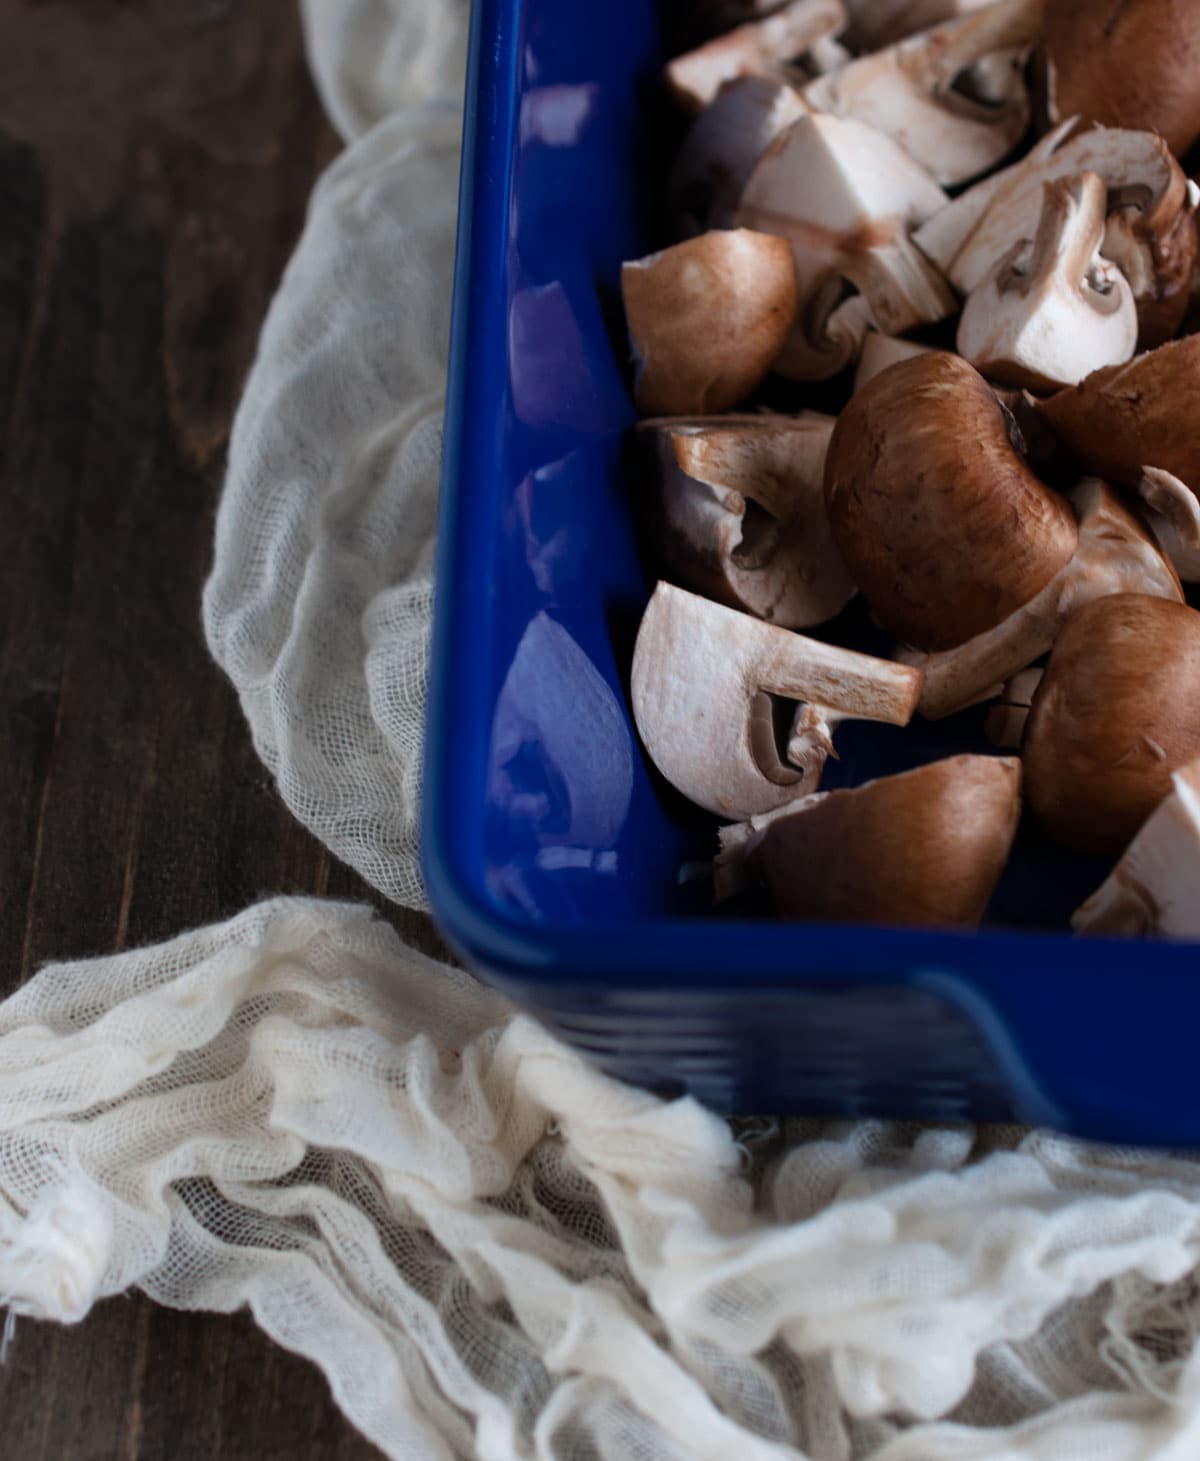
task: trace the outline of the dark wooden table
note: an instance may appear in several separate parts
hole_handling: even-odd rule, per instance
[[[299,230],[312,180],[339,147],[317,103],[304,63],[296,0],[0,0],[0,491],[4,545],[0,578],[0,993],[13,989],[46,962],[152,942],[235,912],[274,891],[370,897],[285,811],[255,756],[235,696],[207,655],[198,618],[228,429],[266,307]],[[134,1296],[107,1301],[75,1329],[22,1321],[0,1379],[0,1455],[32,1461],[126,1458],[362,1458],[378,1454],[341,1419],[317,1370],[265,1341],[249,1318],[175,1314]],[[409,934],[425,926],[390,910]]]

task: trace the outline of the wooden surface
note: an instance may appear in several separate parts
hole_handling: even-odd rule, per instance
[[[298,891],[367,897],[366,890],[289,817],[254,755],[235,697],[206,654],[198,618],[229,421],[268,300],[298,234],[312,180],[337,149],[304,69],[296,0],[0,0],[0,490],[4,544],[0,592],[0,992],[11,990],[50,958],[92,954],[154,941],[239,910],[265,893]],[[91,1458],[357,1458],[377,1455],[340,1417],[318,1372],[263,1340],[250,1318],[173,1314],[137,1296],[108,1301],[76,1329],[21,1321],[0,1379],[1,1455],[31,1461]]]

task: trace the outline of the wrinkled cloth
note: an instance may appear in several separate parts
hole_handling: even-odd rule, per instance
[[[280,898],[159,947],[46,969],[0,1008],[0,1295],[12,1314],[79,1322],[99,1298],[136,1286],[169,1306],[228,1311],[247,1304],[265,1331],[321,1368],[346,1416],[390,1458],[564,1461],[1167,1461],[1200,1456],[1200,1159],[1090,1146],[1043,1133],[757,1118],[728,1123],[688,1100],[666,1103],[607,1079],[466,974],[406,947],[383,919],[349,905]],[[290,808],[334,851],[396,902],[420,906],[416,820],[457,169],[465,0],[306,0],[304,18],[316,84],[348,147],[315,189],[306,229],[268,317],[234,432],[203,617],[213,654],[236,686],[257,748]]]

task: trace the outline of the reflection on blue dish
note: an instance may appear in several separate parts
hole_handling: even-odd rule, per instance
[[[624,472],[623,437],[632,418],[619,309],[619,263],[654,246],[648,220],[662,179],[663,153],[646,111],[663,53],[650,0],[615,0],[601,8],[566,6],[559,0],[476,0],[467,113],[425,787],[424,866],[440,925],[472,964],[613,1072],[667,1090],[690,1089],[722,1107],[1036,1120],[1109,1137],[1186,1143],[1200,1138],[1200,1113],[1189,1040],[1200,974],[1194,947],[1075,941],[1049,932],[1103,877],[1104,865],[1061,854],[1028,830],[991,906],[988,933],[972,936],[859,927],[784,926],[740,912],[714,918],[705,881],[690,874],[713,853],[714,824],[666,787],[647,764],[627,716],[627,666],[649,583],[636,538],[636,490]],[[960,749],[985,749],[977,711],[944,724],[895,729],[845,724],[825,784],[851,784]],[[887,650],[853,605],[835,631],[861,648]]]

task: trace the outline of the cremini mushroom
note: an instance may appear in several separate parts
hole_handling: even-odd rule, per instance
[[[692,122],[675,161],[669,185],[671,215],[679,237],[693,236],[712,228],[730,228],[747,178],[769,143],[808,110],[800,95],[791,85],[777,79],[755,76],[738,78],[726,83],[702,113]]]
[[[1180,157],[1200,138],[1200,92],[1195,81],[1200,68],[1200,10],[1187,0],[1123,0],[1119,3],[1098,4],[1093,0],[1045,0],[1044,22],[1047,63],[1047,104],[1051,119],[1077,114],[1104,124],[1157,131]]]
[[[642,618],[633,658],[631,696],[634,718],[649,756],[668,781],[699,806],[728,819],[744,819],[775,808],[816,787],[832,745],[832,731],[842,719],[866,719],[901,725],[909,722],[920,694],[921,671],[812,640],[660,581]]]
[[[1033,667],[1019,672],[1004,684],[1000,696],[989,709],[985,718],[984,731],[990,742],[999,748],[1016,749],[1020,747],[1033,696],[1044,672],[1041,668]]]
[[[1034,598],[1070,559],[1076,547],[1076,522],[1068,504],[1032,474],[1013,442],[1013,419],[972,365],[947,352],[932,352],[890,367],[852,397],[837,421],[826,459],[825,493],[832,532],[846,564],[880,622],[906,643],[925,650],[948,649],[992,628]]]
[[[805,89],[805,100],[817,110],[866,122],[891,137],[939,183],[955,186],[990,169],[1010,153],[1026,131],[1030,116],[1030,101],[1024,78],[1024,63],[1040,32],[1040,0],[996,0],[993,4],[909,37],[892,46],[861,57],[811,82]]]
[[[979,923],[1010,854],[1020,815],[1021,762],[1015,758],[960,755],[848,789],[819,793],[721,832],[721,849],[714,867],[714,888],[719,899],[752,881],[765,882],[778,912],[790,919],[970,927]]]
[[[1077,932],[1093,934],[1157,936],[1171,938],[1200,938],[1200,761],[1193,761],[1172,774],[1172,789],[1143,825],[1106,881],[1074,914],[1070,923]]]
[[[947,317],[956,307],[953,292],[909,237],[911,229],[943,206],[947,195],[894,142],[861,122],[824,115],[806,115],[797,120],[770,145],[748,178],[736,219],[742,226],[785,237],[794,249],[799,298],[795,327],[774,369],[795,379],[814,380],[832,377],[856,359],[869,326],[891,335]]]
[[[807,60],[812,71],[843,64],[849,56],[835,41],[846,24],[846,14],[841,0],[792,0],[775,11],[728,31],[696,49],[670,60],[665,70],[669,88],[682,105],[696,112],[712,101],[725,82],[740,76],[781,74]]]
[[[1200,612],[1162,598],[1123,594],[1098,599],[1079,608],[1059,633],[1031,707],[1022,746],[1028,802],[1046,832],[1058,842],[1086,853],[1119,853],[1171,788],[1171,774],[1200,755]]]
[[[854,378],[853,391],[859,390],[892,365],[930,352],[934,347],[910,340],[881,334],[873,329],[865,337]]]
[[[1124,363],[1134,354],[1138,335],[1138,315],[1130,287],[1121,270],[1098,254],[1105,230],[1106,187],[1098,175],[1090,172],[1045,183],[1043,208],[1034,238],[1018,240],[967,298],[957,332],[957,350],[989,379],[1038,391],[1052,391],[1078,382],[1099,365]]]
[[[1018,240],[1035,236],[1047,182],[1091,171],[1102,177],[1107,190],[1106,223],[1102,255],[1119,266],[1130,282],[1138,308],[1141,347],[1149,348],[1174,335],[1186,311],[1197,242],[1195,211],[1197,195],[1162,139],[1149,132],[1099,128],[1077,134],[1071,121],[1036,146],[1021,162],[965,192],[914,232],[914,242],[964,296],[974,290]]]
[[[1165,555],[1169,559],[1183,583],[1200,583],[1200,547],[1189,541],[1185,541],[1170,518],[1148,509],[1144,514],[1145,522]]]
[[[834,419],[808,411],[798,416],[761,415],[653,420],[642,423],[638,433],[651,449],[655,471],[654,535],[660,558],[670,577],[721,602],[791,629],[812,626],[834,617],[857,592],[830,536],[822,484],[825,455]]]
[[[776,236],[740,230],[710,232],[623,266],[621,280],[625,311],[635,363],[635,398],[639,411],[649,416],[715,413],[736,406],[761,383],[789,333],[797,308],[797,281],[790,248]]]
[[[1073,457],[1085,468],[1143,496],[1151,508],[1168,518],[1185,545],[1195,547],[1193,517],[1185,498],[1200,491],[1200,334],[1161,345],[1123,365],[1100,368],[1074,387],[1037,404],[1036,413]]]
[[[1143,594],[1183,603],[1183,592],[1175,569],[1148,531],[1106,484],[1096,479],[1085,479],[1067,495],[1078,517],[1078,543],[1072,558],[1040,592],[998,624],[958,646],[931,654],[900,650],[898,658],[926,672],[920,708],[925,717],[937,720],[994,696],[996,688],[1051,649],[1064,624],[1084,603],[1113,594]]]

